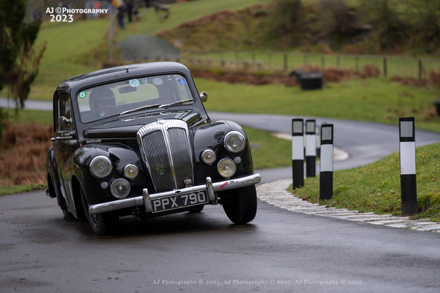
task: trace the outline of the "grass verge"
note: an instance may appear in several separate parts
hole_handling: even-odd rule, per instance
[[[199,91],[207,91],[210,97],[209,101],[205,105],[208,111],[214,111],[289,115],[296,116],[311,116],[384,123],[397,125],[400,117],[410,116],[416,119],[416,128],[439,132],[440,118],[433,115],[434,108],[432,103],[439,96],[433,89],[425,88],[416,88],[409,86],[403,86],[386,78],[370,78],[359,80],[354,80],[338,83],[328,83],[323,90],[303,91],[298,87],[287,87],[283,85],[266,85],[260,86],[240,84],[231,84],[196,78],[196,83]]]
[[[42,183],[40,184],[20,185],[16,185],[5,187],[0,187],[0,196],[5,195],[20,193],[37,190],[41,190],[47,187],[47,185],[46,183]]]
[[[265,169],[289,166],[291,163],[291,141],[286,140],[277,138],[272,136],[270,132],[244,127],[244,129],[249,138],[252,150],[252,154],[254,166],[255,169]]]
[[[364,166],[348,170],[334,172],[333,191],[333,196],[330,200],[324,201],[319,201],[319,176],[314,178],[306,178],[304,187],[293,190],[291,185],[288,190],[298,197],[306,200],[310,202],[338,208],[344,208],[366,212],[373,212],[379,214],[384,214],[401,215],[400,169],[400,161],[399,153],[395,153],[377,162]],[[416,151],[416,161],[418,209],[418,214],[412,217],[415,219],[429,219],[433,221],[440,221],[440,143],[437,143],[417,148]]]

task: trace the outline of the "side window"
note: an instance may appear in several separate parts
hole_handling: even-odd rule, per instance
[[[69,96],[67,93],[61,93],[59,94],[58,105],[58,130],[74,128],[74,124],[72,118],[71,108]]]

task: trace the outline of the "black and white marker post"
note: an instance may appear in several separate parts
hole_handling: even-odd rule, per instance
[[[304,185],[304,130],[303,126],[304,122],[303,119],[292,119],[292,167],[293,189],[305,186]]]
[[[306,176],[309,177],[315,177],[316,175],[316,131],[315,127],[316,123],[315,119],[311,119],[306,121]]]
[[[406,118],[399,118],[400,156],[401,189],[401,199],[402,215],[413,215],[417,214],[417,199],[416,176],[415,144],[415,132],[414,117],[408,117]]]
[[[333,192],[333,129],[333,124],[323,124],[321,127],[321,145],[320,168],[320,200],[327,200],[332,198]]]

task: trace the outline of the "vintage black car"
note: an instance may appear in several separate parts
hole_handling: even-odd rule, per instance
[[[61,82],[55,91],[53,102],[54,131],[53,144],[47,155],[47,195],[57,200],[66,221],[77,219],[83,222],[88,222],[96,233],[102,235],[116,232],[120,216],[132,215],[143,219],[185,211],[200,212],[206,204],[221,204],[230,220],[237,225],[252,221],[256,215],[257,203],[255,184],[261,181],[260,175],[254,173],[249,141],[244,130],[236,123],[228,121],[211,121],[203,105],[208,96],[204,91],[199,95],[189,70],[184,65],[173,62],[157,62],[116,67],[97,71],[73,77]]]

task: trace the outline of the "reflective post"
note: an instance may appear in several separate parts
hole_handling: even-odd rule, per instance
[[[304,186],[304,132],[304,126],[303,128],[304,123],[303,119],[292,119],[292,171],[293,185],[293,189],[298,188]]]
[[[408,117],[406,118],[399,118],[399,127],[400,149],[400,163],[401,185],[401,199],[402,215],[413,215],[417,214],[417,199],[416,176],[415,144],[415,132],[414,117]]]
[[[316,175],[316,131],[315,127],[316,123],[315,119],[308,119],[310,120],[306,120],[306,176],[309,177],[315,177]]]
[[[320,134],[320,129],[318,125],[316,125],[316,155],[317,158],[320,158],[320,149],[321,145]],[[325,124],[327,123],[322,123]]]
[[[333,194],[333,136],[333,124],[323,124],[321,127],[321,145],[320,168],[320,200],[327,200],[331,198]]]

